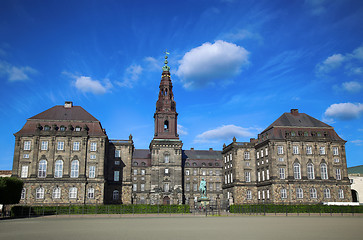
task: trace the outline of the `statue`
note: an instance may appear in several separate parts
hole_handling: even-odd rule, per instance
[[[199,190],[201,194],[201,198],[205,198],[207,197],[206,195],[207,185],[206,187],[206,182],[203,177],[200,183]]]

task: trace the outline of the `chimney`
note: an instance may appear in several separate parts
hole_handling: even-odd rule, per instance
[[[291,109],[290,111],[292,115],[298,115],[299,113],[298,109]]]
[[[190,148],[191,151],[194,151],[194,148]]]
[[[73,102],[71,101],[65,101],[64,108],[72,108],[73,106]]]
[[[209,151],[213,151],[213,148],[209,148]]]

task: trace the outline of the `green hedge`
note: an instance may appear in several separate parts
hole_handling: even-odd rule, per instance
[[[254,205],[230,205],[230,212],[233,213],[289,213],[363,213],[363,206],[339,206],[317,205],[285,205],[263,204]]]
[[[12,216],[16,217],[29,216],[58,215],[67,214],[137,214],[160,213],[190,213],[189,205],[152,205],[140,204],[138,205],[82,205],[42,206],[14,206],[11,210]]]

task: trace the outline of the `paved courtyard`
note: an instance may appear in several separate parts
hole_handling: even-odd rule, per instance
[[[287,217],[281,216],[246,216],[212,217],[191,216],[151,217],[124,217],[122,218],[111,215],[109,216],[92,216],[70,217],[66,216],[5,220],[0,221],[0,239],[25,239],[29,240],[50,239],[77,239],[81,240],[86,239],[94,239],[107,240],[116,239],[120,240],[127,239],[144,239],[153,240],[176,239],[196,239],[200,240],[227,239],[321,239],[361,239],[363,232],[363,217],[347,217],[291,216]]]

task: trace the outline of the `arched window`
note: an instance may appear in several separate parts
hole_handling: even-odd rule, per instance
[[[332,197],[330,195],[330,189],[329,188],[325,188],[324,191],[324,198],[330,199],[328,198]]]
[[[60,125],[60,131],[65,131],[66,129],[66,127],[62,125],[61,127]]]
[[[315,178],[314,173],[314,165],[312,163],[308,163],[307,166],[307,175],[308,179],[313,179]]]
[[[169,163],[169,155],[167,152],[164,156],[164,163]]]
[[[42,187],[40,187],[36,189],[36,199],[44,199],[44,188]]]
[[[88,199],[94,199],[94,188],[89,188],[88,191],[87,195]]]
[[[317,198],[317,192],[315,188],[310,188],[310,198],[314,199]]]
[[[59,199],[61,195],[61,189],[59,187],[55,187],[53,190],[52,198],[55,199]]]
[[[71,164],[71,178],[77,178],[79,175],[79,161],[77,160],[73,160]]]
[[[118,200],[119,198],[119,191],[118,190],[114,190],[113,193],[113,200]]]
[[[327,166],[325,163],[322,163],[320,167],[321,169],[321,179],[328,179],[328,175]]]
[[[197,166],[197,163],[195,162],[194,161],[192,165],[194,166]]]
[[[50,126],[46,125],[45,124],[44,129],[45,131],[49,131],[50,130]]]
[[[76,187],[72,187],[71,189],[70,187],[69,194],[69,198],[72,199],[76,199],[77,197],[77,188]]]
[[[44,178],[46,177],[47,161],[45,160],[40,160],[39,162],[38,173],[38,177],[40,178]]]
[[[297,179],[301,179],[301,171],[300,164],[298,163],[294,163],[293,167],[294,169],[294,178]]]
[[[54,177],[57,178],[61,178],[63,173],[63,161],[61,160],[57,160],[55,163],[55,168]]]
[[[165,120],[164,123],[164,131],[168,131],[169,127],[169,123],[168,120]]]

